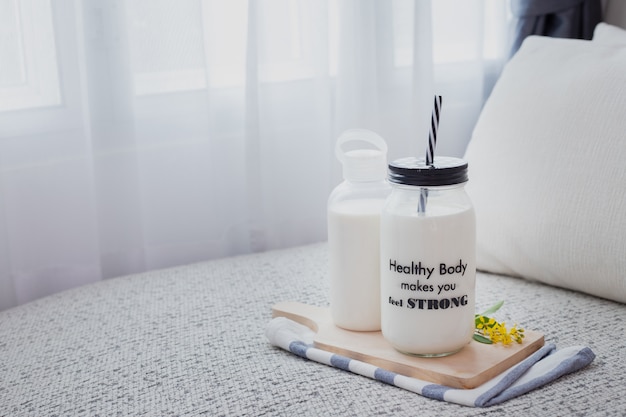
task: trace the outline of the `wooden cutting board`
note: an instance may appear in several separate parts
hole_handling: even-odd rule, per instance
[[[518,363],[539,349],[544,345],[544,335],[533,330],[525,330],[525,337],[522,344],[513,343],[507,346],[500,344],[483,344],[473,340],[459,352],[449,356],[438,358],[423,358],[402,354],[389,345],[380,332],[359,332],[342,329],[334,325],[329,309],[295,302],[281,302],[272,307],[274,317],[285,317],[311,328],[315,332],[314,345],[318,348],[371,364],[396,373],[455,388],[471,389],[477,387]]]

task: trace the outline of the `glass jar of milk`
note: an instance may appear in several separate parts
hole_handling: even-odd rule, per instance
[[[457,352],[471,341],[474,329],[475,289],[475,216],[472,204],[464,189],[468,176],[468,165],[463,159],[437,156],[431,166],[426,165],[424,158],[406,158],[397,160],[389,164],[388,178],[393,187],[381,214],[381,326],[383,335],[392,346],[401,352],[422,356],[444,356]]]

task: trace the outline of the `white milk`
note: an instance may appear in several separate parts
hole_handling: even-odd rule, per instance
[[[381,326],[384,337],[400,352],[430,356],[440,356],[458,351],[472,339],[474,326],[475,252],[475,226],[474,211],[470,203],[455,206],[449,204],[439,205],[432,193],[427,206],[427,215],[417,213],[415,200],[385,210],[381,217]]]
[[[358,331],[373,331],[380,330],[380,251],[380,213],[385,199],[357,199],[337,202],[329,206],[328,215],[328,230],[331,288],[330,297],[331,315],[335,324],[340,327]]]
[[[380,255],[379,251],[380,239],[380,213],[391,188],[386,180],[387,166],[386,158],[387,146],[382,137],[372,131],[361,129],[351,129],[342,133],[337,140],[335,150],[337,158],[341,163],[344,181],[334,188],[328,198],[328,232],[330,268],[329,272],[330,288],[330,304],[331,316],[336,326],[355,331],[380,331]],[[357,144],[365,147],[355,148]]]

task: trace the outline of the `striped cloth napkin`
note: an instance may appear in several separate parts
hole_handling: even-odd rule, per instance
[[[278,317],[271,320],[266,329],[266,335],[271,344],[307,359],[377,380],[416,393],[425,397],[472,407],[486,407],[499,404],[549,383],[564,375],[578,371],[592,362],[596,356],[588,347],[574,346],[557,350],[554,344],[546,345],[518,364],[475,389],[458,389],[436,384],[385,370],[370,364],[319,349],[313,346],[314,331],[305,326],[283,317]]]

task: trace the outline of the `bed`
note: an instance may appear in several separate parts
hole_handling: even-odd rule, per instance
[[[626,226],[624,182],[626,167],[626,50],[620,30],[602,26],[592,42],[531,37],[506,67],[480,117],[466,156],[471,167],[468,189],[476,208],[478,229],[476,302],[479,311],[502,299],[501,319],[544,333],[546,343],[561,348],[584,345],[596,357],[582,368],[533,390],[491,407],[475,408],[429,398],[389,384],[305,359],[272,345],[265,335],[274,303],[293,301],[321,307],[328,307],[328,247],[326,242],[210,261],[112,279],[59,293],[0,313],[0,416],[145,415],[149,416],[186,415],[397,415],[563,415],[626,415]]]

